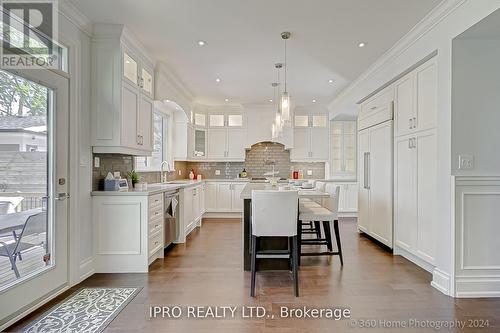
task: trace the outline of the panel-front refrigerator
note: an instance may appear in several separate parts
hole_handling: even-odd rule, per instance
[[[374,238],[389,247],[393,249],[393,119],[393,108],[392,102],[377,111],[377,117],[370,117],[359,122],[358,144],[359,196],[358,229]]]

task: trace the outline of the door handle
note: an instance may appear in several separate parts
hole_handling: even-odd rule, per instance
[[[58,193],[56,197],[55,196],[55,200],[62,201],[66,200],[66,199],[70,198],[70,197],[69,193]]]
[[[370,189],[369,180],[369,162],[370,154],[369,152],[365,152],[364,155],[364,182],[363,187],[368,190]]]

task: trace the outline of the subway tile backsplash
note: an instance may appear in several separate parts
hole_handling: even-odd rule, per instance
[[[325,163],[319,162],[313,163],[299,162],[290,162],[290,151],[284,149],[283,145],[277,143],[267,142],[263,142],[253,145],[251,149],[246,151],[246,155],[245,162],[193,162],[175,161],[175,172],[168,173],[168,180],[184,179],[188,178],[189,172],[192,169],[198,174],[202,175],[204,179],[226,179],[237,178],[240,172],[245,168],[249,177],[264,177],[265,173],[271,171],[274,164],[275,171],[279,171],[278,176],[285,178],[291,178],[291,171],[302,171],[305,179],[325,179]],[[134,169],[134,161],[132,156],[117,154],[94,154],[94,157],[100,157],[100,168],[93,168],[93,177],[92,190],[103,190],[103,181],[108,172],[119,171],[123,177],[128,177],[128,173]],[[148,183],[157,183],[161,181],[160,172],[139,172],[142,180]],[[312,171],[312,175],[307,175],[308,170]],[[217,170],[221,173],[216,175]]]

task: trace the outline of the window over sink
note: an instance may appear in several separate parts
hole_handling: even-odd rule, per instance
[[[139,157],[135,157],[135,171],[160,171],[162,161],[167,160],[168,152],[167,144],[168,138],[168,125],[170,120],[168,115],[158,111],[153,112],[153,147],[151,156]]]

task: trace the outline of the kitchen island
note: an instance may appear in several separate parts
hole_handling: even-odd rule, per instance
[[[267,183],[258,182],[260,183],[250,182],[244,187],[240,197],[243,201],[244,210],[243,217],[242,235],[243,241],[243,256],[244,270],[248,272],[251,268],[251,229],[252,191],[257,190],[274,190],[278,191],[278,187],[287,185],[286,183],[280,184],[274,187]],[[290,270],[289,258],[281,258],[278,254],[275,258],[261,258],[256,262],[257,270]],[[261,237],[258,241],[257,247],[261,250],[288,250],[288,237]],[[325,198],[329,197],[328,193],[311,190],[306,190],[298,189],[299,193],[299,198]],[[297,222],[297,227],[301,226]]]

